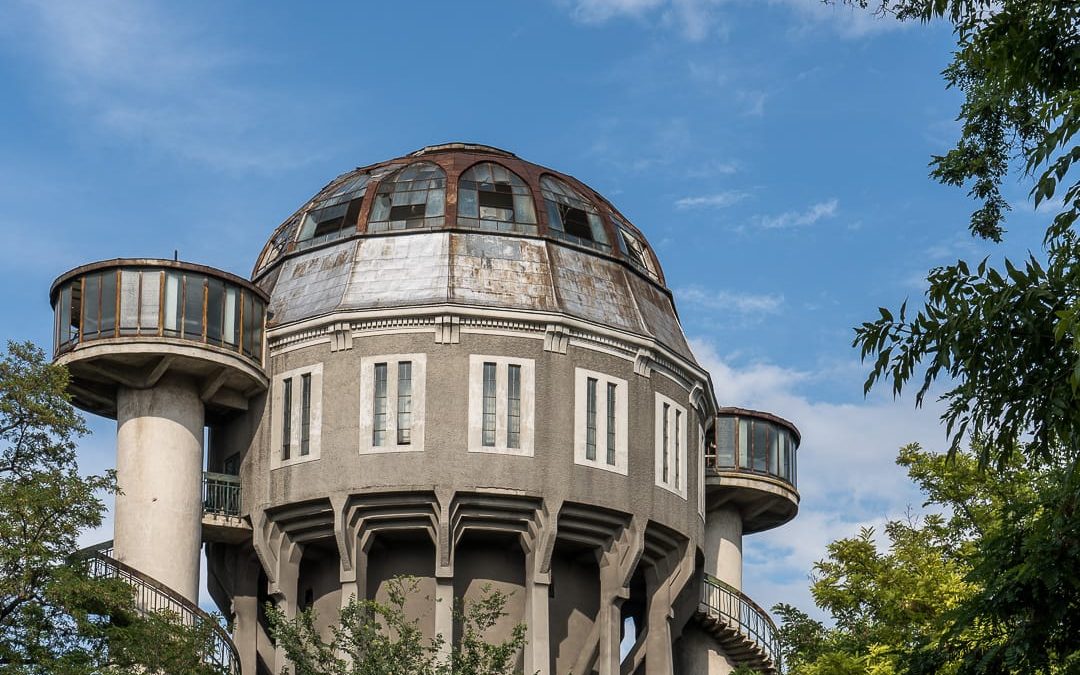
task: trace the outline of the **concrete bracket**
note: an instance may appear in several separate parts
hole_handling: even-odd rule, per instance
[[[635,358],[634,367],[635,374],[645,377],[651,377],[652,368],[655,362],[653,351],[642,348],[638,348]]]
[[[339,322],[332,325],[330,329],[331,335],[331,352],[352,350],[353,343],[352,327],[351,322]]]
[[[563,354],[566,354],[569,341],[569,335],[561,325],[555,324],[547,324],[545,333],[544,347],[545,351]]]
[[[460,318],[452,315],[443,315],[435,318],[435,342],[438,344],[458,344],[460,341]]]

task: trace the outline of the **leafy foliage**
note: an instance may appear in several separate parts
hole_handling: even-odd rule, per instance
[[[1075,455],[1080,446],[1080,326],[1076,317],[1080,303],[1080,246],[1073,226],[1080,212],[1080,181],[1069,177],[1080,152],[1074,141],[1080,120],[1080,3],[1066,0],[884,0],[874,3],[881,12],[924,22],[943,17],[953,24],[958,43],[953,61],[944,72],[946,84],[963,92],[965,98],[959,114],[963,129],[955,147],[932,160],[932,177],[946,184],[971,186],[970,194],[982,204],[971,216],[970,229],[975,236],[1001,241],[1008,204],[1000,193],[1003,181],[1013,172],[1031,177],[1035,204],[1061,207],[1045,233],[1046,261],[1042,264],[1032,255],[1021,265],[1005,260],[1000,270],[984,260],[973,269],[964,261],[931,270],[924,309],[909,315],[905,302],[895,314],[881,307],[879,318],[857,327],[854,343],[873,364],[865,389],[889,379],[896,394],[913,379],[922,379],[916,402],[920,403],[934,380],[948,378],[946,421],[955,452],[967,431],[990,439],[982,448],[999,452],[995,459],[1004,464],[1017,439],[1030,432],[1032,453],[1044,457],[1054,448]],[[846,0],[866,7],[872,0]]]
[[[222,672],[203,664],[198,656],[210,639],[210,624],[185,629],[168,614],[141,615],[136,609],[131,587],[121,581],[88,578],[84,564],[71,558],[80,530],[100,526],[104,507],[98,495],[114,488],[114,476],[80,476],[75,456],[77,439],[86,433],[84,422],[71,406],[66,393],[68,378],[65,368],[47,363],[43,351],[29,343],[9,343],[7,352],[0,360],[0,597],[0,671],[14,675],[155,672],[207,674]]]
[[[443,656],[446,644],[444,636],[426,639],[417,619],[410,619],[404,609],[408,598],[417,592],[418,580],[408,577],[396,577],[389,582],[387,602],[353,599],[342,609],[339,625],[331,627],[329,642],[320,634],[315,613],[310,607],[291,620],[272,605],[267,606],[273,636],[289,657],[296,675],[502,675],[515,672],[518,656],[525,644],[525,625],[517,624],[507,639],[498,643],[488,643],[484,636],[505,614],[504,609],[508,595],[485,587],[481,599],[469,604],[456,603],[453,614],[463,629],[460,640],[449,649],[449,660]]]

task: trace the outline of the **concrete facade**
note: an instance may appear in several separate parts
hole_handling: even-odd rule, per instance
[[[277,230],[259,258],[252,281],[268,303],[259,359],[264,382],[237,386],[229,399],[214,382],[232,382],[233,369],[191,366],[183,374],[169,365],[148,387],[117,387],[118,470],[130,492],[117,502],[116,555],[184,594],[195,598],[199,541],[206,540],[208,586],[221,611],[235,623],[233,636],[243,673],[279,672],[289,666],[281,650],[274,650],[260,605],[274,601],[288,616],[312,607],[326,633],[351,597],[385,599],[396,575],[415,577],[416,591],[406,603],[426,635],[457,639],[453,599],[475,600],[486,586],[508,594],[507,615],[487,636],[501,640],[524,622],[529,642],[518,659],[522,672],[624,674],[729,673],[735,661],[775,669],[775,648],[740,633],[739,611],[708,599],[716,592],[738,602],[742,571],[742,534],[786,522],[799,499],[793,483],[751,473],[715,471],[715,429],[718,409],[709,375],[694,361],[661,271],[644,238],[598,194],[574,179],[487,147],[458,144],[436,147],[339,176]],[[393,187],[401,167],[422,163],[431,176],[444,172],[445,210],[435,219],[404,220],[401,231],[368,232],[374,202]],[[455,227],[471,168],[485,163],[507,167],[527,184],[536,203],[534,222],[479,187],[480,204],[523,221],[500,224],[498,231]],[[212,472],[237,474],[240,490],[231,533],[204,529],[198,479],[203,464],[202,427],[209,427],[206,467]],[[327,204],[347,204],[356,228],[322,241],[303,239]],[[99,396],[106,411],[108,390],[92,378],[102,367],[80,360],[81,341],[61,358],[83,369],[85,396]],[[760,427],[776,456],[785,452],[788,436]],[[560,180],[574,198],[552,196],[543,177]],[[147,385],[146,371],[159,361],[130,364]],[[367,193],[341,191],[364,182]],[[763,460],[775,474],[779,459]]]

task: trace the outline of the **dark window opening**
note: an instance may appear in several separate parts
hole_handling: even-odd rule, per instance
[[[513,219],[514,200],[510,185],[500,184],[481,186],[478,193],[478,199],[481,212],[480,218],[491,219],[503,219],[508,220]],[[485,213],[485,209],[498,210],[504,213]]]
[[[389,217],[389,221],[406,221],[423,219],[425,216],[425,204],[422,203],[418,204],[411,204],[395,205],[390,208]]]
[[[593,241],[592,229],[585,211],[584,210],[561,204],[558,206],[562,222],[563,222],[566,233],[587,240]]]

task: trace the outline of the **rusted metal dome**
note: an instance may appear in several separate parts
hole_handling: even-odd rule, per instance
[[[571,176],[522,160],[510,152],[479,144],[451,143],[426,147],[402,157],[361,167],[337,177],[277,228],[259,256],[251,278],[270,295],[271,328],[343,312],[441,305],[503,309],[513,313],[556,313],[653,339],[684,358],[692,359],[659,263],[644,236],[601,195]]]

